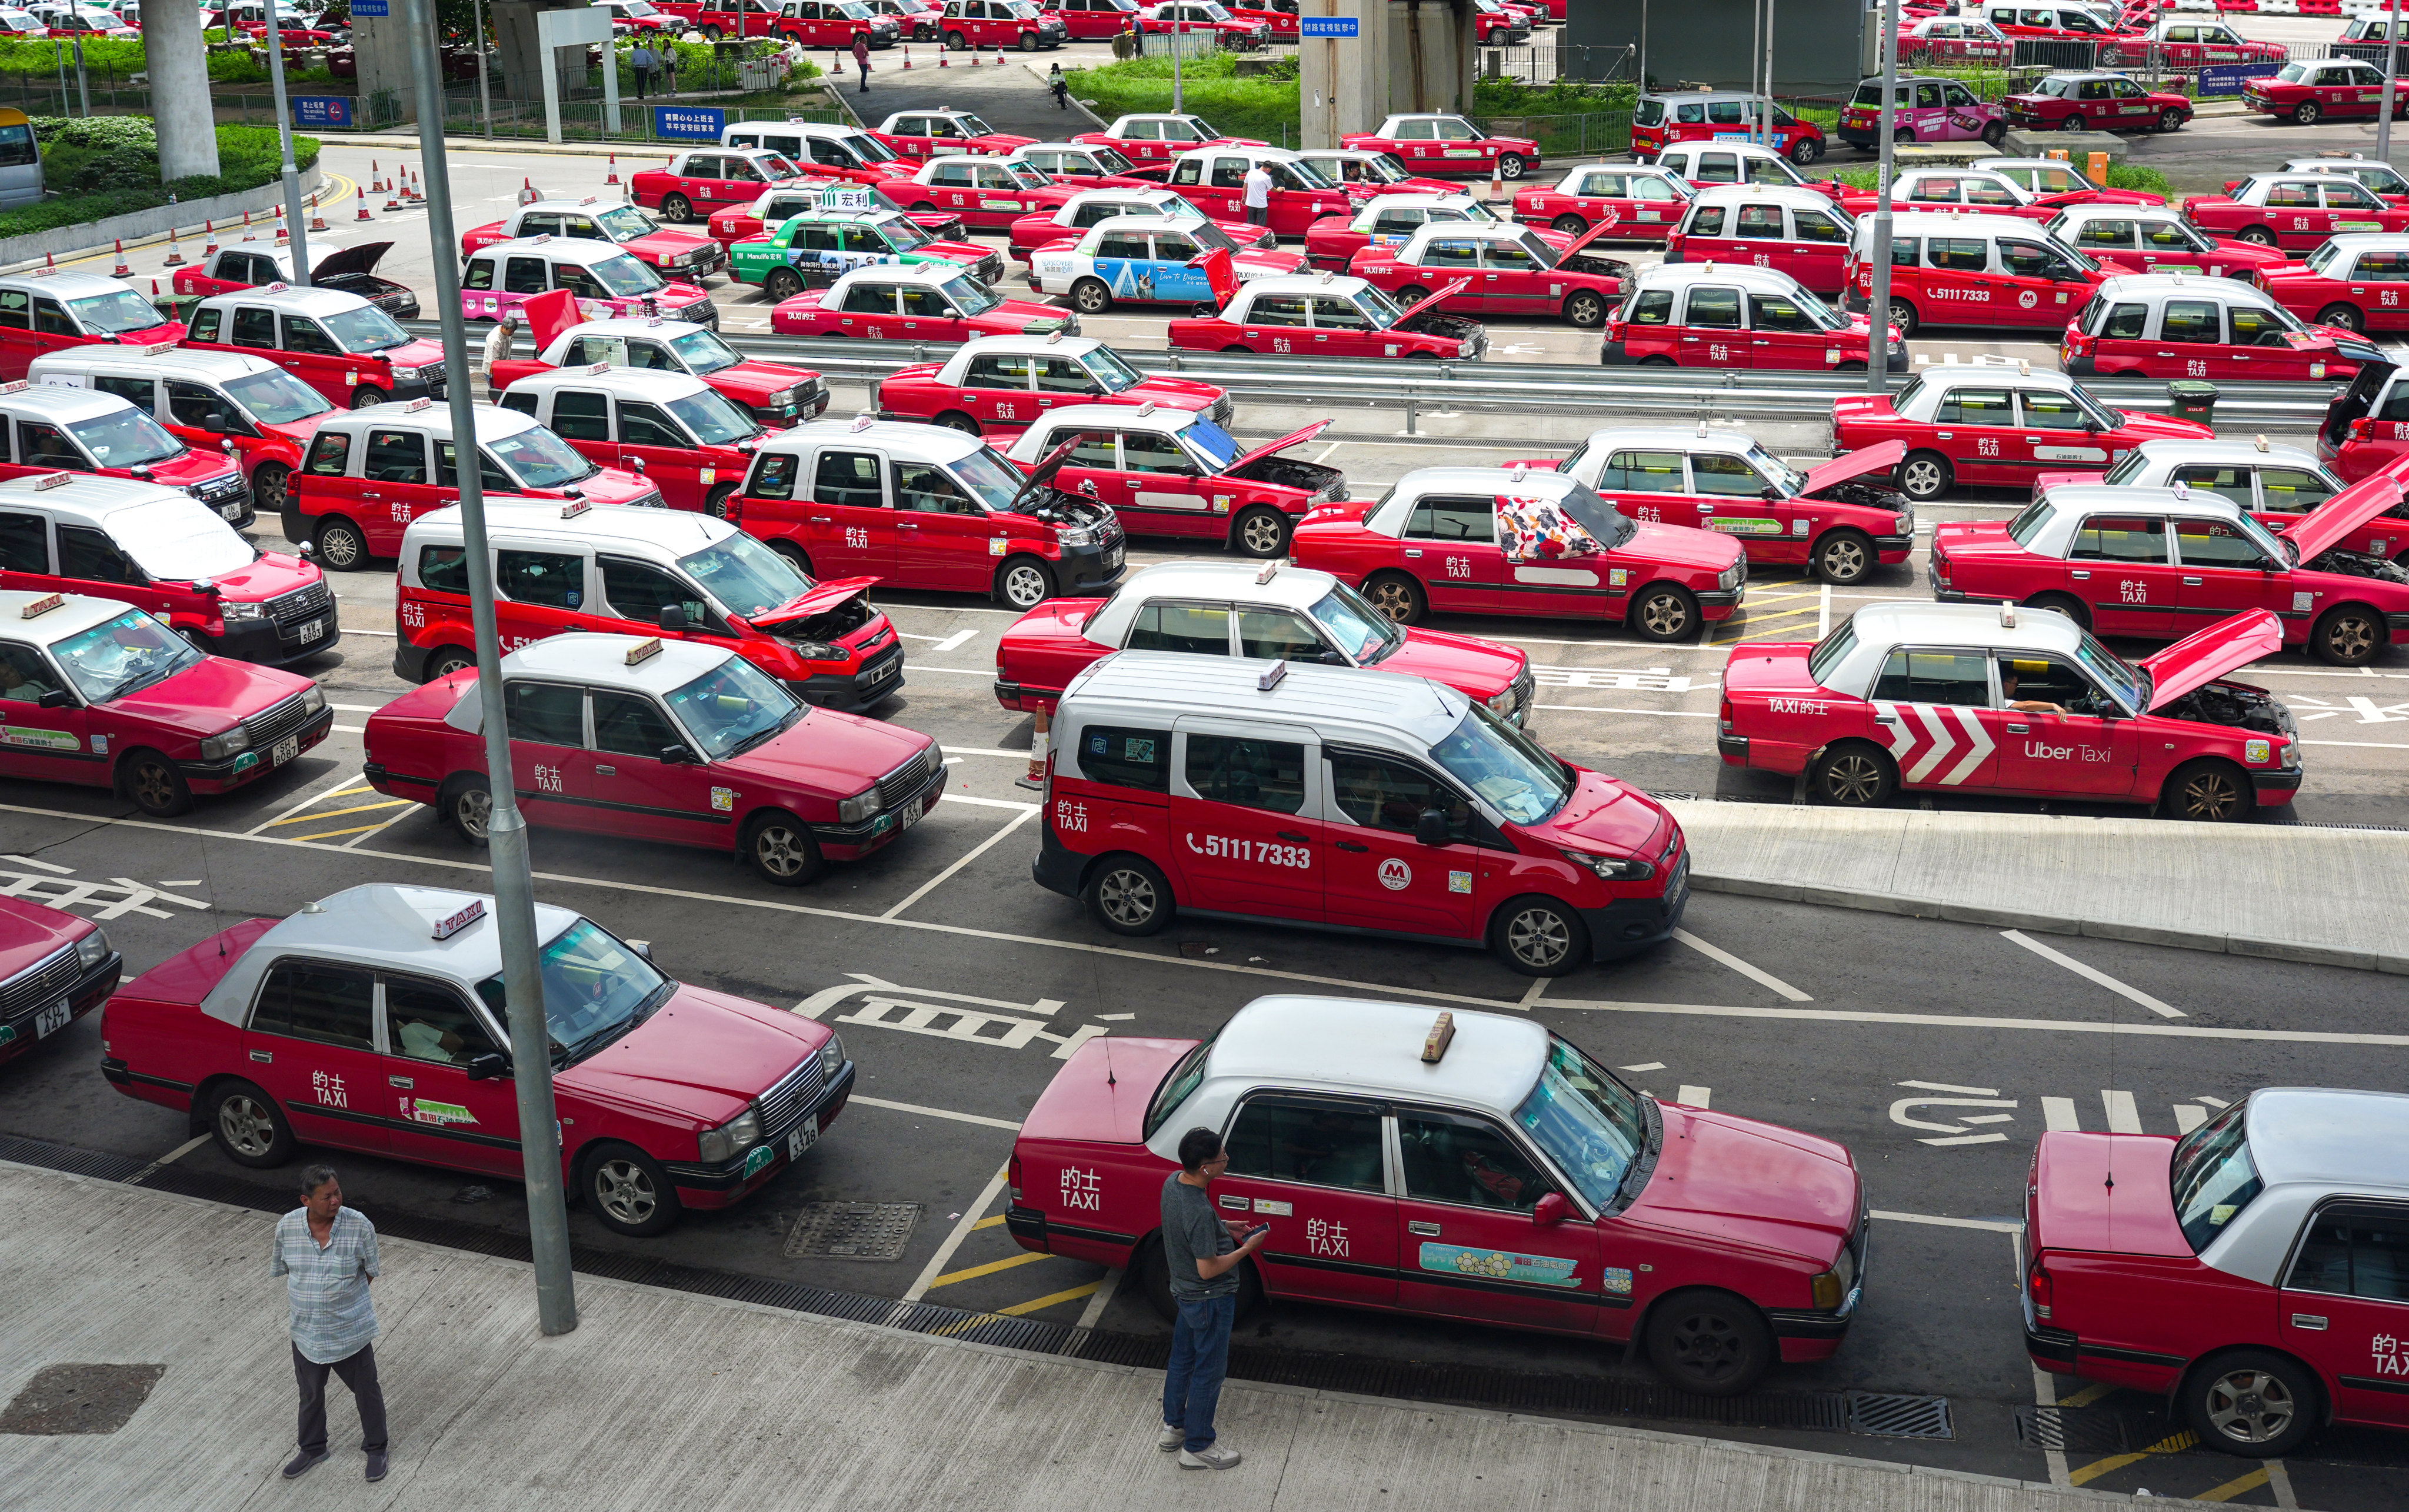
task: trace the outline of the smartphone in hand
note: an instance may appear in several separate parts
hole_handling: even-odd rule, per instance
[[[1270,1231],[1271,1225],[1267,1223],[1261,1223],[1248,1230],[1242,1237],[1241,1243],[1248,1242]]]

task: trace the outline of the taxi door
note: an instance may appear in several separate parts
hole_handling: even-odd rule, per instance
[[[1200,151],[1189,151],[1177,159],[1167,181],[1207,216],[1217,220],[1236,221],[1245,219],[1243,180],[1248,166],[1246,157]]]
[[[1697,514],[1686,488],[1684,454],[1677,451],[1623,451],[1610,454],[1602,464],[1594,490],[1628,518],[1649,523],[1694,526]]]
[[[2064,468],[2105,471],[2113,458],[2105,437],[2086,428],[2088,418],[2070,395],[2053,389],[2020,389],[2017,394],[2022,451],[2032,460],[2022,473],[2027,481],[2041,471]]]
[[[1212,1187],[1217,1218],[1271,1228],[1254,1260],[1267,1291],[1281,1296],[1380,1307],[1393,1306],[1397,1293],[1397,1203],[1386,1189],[1382,1107],[1375,1102],[1273,1090],[1255,1092],[1240,1106],[1224,1140],[1230,1165]]]
[[[984,353],[974,356],[964,367],[961,386],[952,394],[954,405],[985,426],[1023,427],[1030,424],[1039,410],[1031,390],[1031,369],[1042,359],[1024,353]]]
[[[81,703],[43,709],[39,700],[45,693],[63,689],[65,684],[38,647],[26,642],[0,641],[0,770],[11,777],[107,785],[110,768],[104,756],[89,750],[93,712]],[[44,520],[30,514],[0,513],[0,582],[18,572],[49,576]]]
[[[616,464],[626,468],[640,463],[643,473],[662,488],[665,500],[673,508],[700,508],[707,494],[722,478],[721,470],[712,466],[715,453],[698,447],[662,408],[653,403],[615,398]]]
[[[1320,750],[1311,730],[1253,721],[1182,718],[1176,726],[1174,779],[1170,798],[1170,858],[1176,874],[1176,897],[1183,906],[1318,924],[1326,917],[1321,836],[1317,799]]]
[[[1479,884],[1484,852],[1471,840],[1472,810],[1458,793],[1414,762],[1383,752],[1325,751],[1325,773],[1330,785],[1322,802],[1326,904],[1331,924],[1462,940],[1479,937],[1484,904]],[[1241,611],[1241,653],[1251,657],[1274,655],[1279,637],[1311,633],[1304,626],[1283,626],[1275,622],[1296,618],[1286,612]],[[1450,841],[1445,845],[1425,844],[1417,836],[1421,816],[1433,809],[1447,815]]]
[[[355,518],[374,555],[388,556],[397,554],[408,522],[418,512],[443,507],[456,500],[456,495],[445,498],[434,485],[429,467],[427,435],[414,428],[371,427],[367,433],[356,496],[360,506]]]
[[[1689,461],[1697,527],[1738,539],[1751,560],[1765,562],[1804,562],[1807,557],[1807,537],[1792,535],[1790,520],[1796,509],[1787,497],[1770,502],[1762,497],[1769,485],[1744,457],[1727,453],[1701,452],[1690,454]]]
[[[1815,208],[1786,207],[1792,223],[1788,239],[1772,250],[1775,267],[1788,273],[1810,290],[1826,295],[1839,294],[1845,287],[1848,230],[1835,214]]]
[[[1979,650],[1901,647],[1891,651],[1871,692],[1873,736],[1885,743],[1903,785],[1982,788],[1991,786],[1998,763],[1997,740],[1983,719],[1992,705],[1988,656]]]
[[[496,552],[497,615],[498,634],[504,653],[558,633],[586,629],[593,613],[592,596],[587,585],[584,554],[576,549],[553,553],[506,547]],[[570,744],[583,745],[582,730]]]
[[[1996,705],[1982,715],[1999,749],[1993,786],[2002,789],[2061,796],[2119,798],[2130,795],[2135,783],[2139,743],[2135,721],[2071,711],[2075,703],[2102,698],[2092,680],[2067,659],[2019,652],[1996,655],[1999,691]],[[2058,705],[2055,710],[2016,705]]]
[[[988,592],[1003,552],[1011,550],[1003,524],[993,519],[935,463],[893,461],[895,498],[893,570],[899,583],[921,588],[974,593]]]
[[[1495,1119],[1464,1110],[1398,1108],[1395,1115],[1405,1186],[1396,1208],[1400,1226],[1398,1306],[1412,1312],[1565,1332],[1597,1332],[1605,1305],[1629,1306],[1627,1288],[1620,1296],[1604,1292],[1599,1229],[1575,1216],[1543,1227],[1532,1217],[1541,1196],[1560,1190],[1523,1144]]]
[[[898,324],[900,338],[907,340],[967,340],[980,333],[972,328],[941,290],[933,285],[903,284],[898,290],[901,313]]]
[[[1958,482],[1982,485],[2026,485],[2033,475],[2030,452],[2016,425],[2012,393],[2005,385],[1996,388],[1956,387],[1944,396],[1936,407],[1931,440],[1950,459]]]
[[[822,578],[893,574],[897,565],[895,513],[887,506],[886,458],[878,452],[838,443],[822,446],[813,457],[803,541],[815,575]]]
[[[2156,516],[2092,515],[2077,529],[2068,554],[2068,587],[2091,615],[2091,627],[2097,634],[2162,637],[2174,633],[2182,571],[2171,559],[2166,520]]]
[[[2278,247],[2296,252],[2313,248],[2329,237],[2330,217],[2319,202],[2315,184],[2292,181],[2273,183],[2267,189],[2263,202],[2266,223],[2275,234]]]
[[[2268,560],[2255,542],[2230,526],[2212,520],[2176,518],[2171,523],[2180,578],[2173,633],[2184,634],[2245,610],[2267,609],[2282,614],[2297,611],[2285,565]]]
[[[2089,301],[2094,285],[2055,251],[2039,241],[2024,241],[2004,234],[1996,239],[1999,271],[1984,281],[1993,293],[1986,309],[1991,323],[2060,330]]]
[[[586,459],[607,467],[618,464],[620,448],[614,439],[610,398],[605,392],[555,389],[551,396],[550,414],[543,423]],[[516,396],[505,395],[505,407],[517,410],[532,418],[538,418],[536,410],[530,402],[509,403]]]
[[[2332,233],[2380,232],[2387,229],[2383,217],[2391,208],[2367,188],[2342,175],[2330,175],[2321,188],[2322,209],[2326,212],[2326,224]]]
[[[1416,505],[1403,531],[1400,545],[1404,567],[1421,582],[1432,611],[1446,612],[1493,612],[1505,606],[1503,587],[1504,555],[1498,540],[1495,498],[1485,496],[1435,496],[1423,497]]]
[[[1132,427],[1119,432],[1120,454],[1119,496],[1115,498],[1113,483],[1105,484],[1104,500],[1128,517],[1129,527],[1139,533],[1219,536],[1226,532],[1232,507],[1233,482],[1204,475],[1174,436]]]
[[[1744,301],[1741,290],[1736,286],[1695,284],[1688,289],[1675,359],[1680,367],[1752,367],[1754,354],[1743,323]]]
[[[36,346],[32,331],[31,295],[25,291],[0,289],[0,381],[13,382],[25,379],[31,362],[44,350]]]
[[[1827,331],[1817,325],[1795,299],[1785,295],[1751,293],[1748,298],[1750,367],[1800,371],[1835,371],[1841,360],[1856,360],[1856,353],[1843,349],[1846,331]]]
[[[2409,1226],[2398,1207],[2375,1202],[2331,1202],[2309,1219],[2277,1300],[2277,1341],[2314,1364],[2336,1388],[2335,1413],[2344,1419],[2398,1427],[2409,1426]]]
[[[732,774],[700,761],[668,762],[659,754],[671,746],[692,746],[656,700],[640,693],[592,689],[593,743],[587,757],[587,799],[599,824],[631,836],[732,849],[735,808],[741,790],[728,785]]]
[[[1517,243],[1485,239],[1479,241],[1479,290],[1483,310],[1552,318],[1560,311],[1565,282],[1553,269],[1541,267],[1526,248]]]
[[[506,1074],[471,1079],[469,1067],[479,1058],[505,1053],[454,984],[386,972],[379,976],[385,1031],[382,1087],[392,1154],[398,1158],[506,1175],[522,1174],[514,1081]]]
[[[514,792],[530,823],[570,828],[618,829],[622,823],[587,806],[590,764],[585,742],[585,694],[582,686],[514,678],[504,684],[506,728],[510,738]],[[522,580],[529,552],[498,551],[498,589],[504,574]],[[506,632],[500,638],[505,654],[541,636],[515,637]],[[510,608],[498,606],[506,624],[512,616]]]
[[[374,1039],[375,975],[365,968],[289,958],[270,967],[262,981],[242,1037],[245,1054],[239,1073],[261,1087],[284,1111],[296,1137],[306,1143],[380,1153],[389,1149],[383,1064]]]
[[[36,357],[83,344],[88,340],[61,300],[36,294],[32,301],[33,316],[32,353]]]

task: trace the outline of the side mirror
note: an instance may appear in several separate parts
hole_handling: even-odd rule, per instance
[[[313,557],[315,553],[314,542],[310,540],[303,540],[296,544],[296,554],[304,558]]]
[[[634,457],[626,459],[630,469],[639,475],[643,475],[646,471],[646,463],[642,457]]]
[[[1565,1221],[1573,1216],[1573,1210],[1567,1200],[1560,1193],[1551,1191],[1541,1195],[1533,1210],[1534,1226],[1543,1228],[1551,1227]]]
[[[78,702],[74,694],[68,690],[62,688],[46,691],[39,698],[38,706],[44,709],[79,707]]]
[[[652,943],[648,940],[639,940],[631,939],[624,942],[641,957],[648,960],[652,959]]]
[[[499,1053],[488,1052],[472,1058],[467,1065],[468,1078],[473,1082],[510,1075],[511,1065],[507,1057]]]
[[[1446,846],[1453,842],[1445,812],[1435,808],[1422,811],[1418,819],[1416,833],[1418,842],[1432,846]]]
[[[699,764],[691,749],[684,743],[676,743],[660,748],[659,760],[665,764]]]
[[[205,417],[202,423],[202,428],[212,434],[224,434],[228,428],[227,422],[224,414],[213,411]]]
[[[688,626],[684,605],[666,605],[659,612],[658,627],[665,631],[683,633]]]
[[[1779,489],[1768,485],[1761,490],[1760,498],[1767,502],[1781,502],[1782,496]]]

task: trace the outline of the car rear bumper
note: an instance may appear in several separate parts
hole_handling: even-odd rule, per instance
[[[1728,733],[1719,732],[1716,739],[1717,749],[1720,756],[1729,764],[1746,766],[1750,749],[1750,737]]]
[[[1032,861],[1031,879],[1039,886],[1066,897],[1076,898],[1081,894],[1085,872],[1092,857],[1070,849],[1057,838],[1048,816],[1041,814],[1039,819],[1041,834],[1039,852]]]

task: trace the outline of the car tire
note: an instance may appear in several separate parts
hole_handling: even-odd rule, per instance
[[[1016,611],[1024,612],[1054,596],[1057,586],[1052,569],[1043,559],[1024,554],[1009,558],[997,571],[993,596]]]
[[[2185,111],[2171,108],[2161,112],[2156,122],[2156,130],[2161,134],[2170,134],[2181,129],[2188,118]]]
[[[694,218],[692,203],[683,194],[672,194],[664,198],[661,208],[663,218],[670,223],[681,224],[691,223]]]
[[[1578,290],[1565,297],[1563,309],[1564,318],[1574,326],[1586,329],[1602,326],[1607,320],[1608,307],[1603,295],[1594,290]]]
[[[945,44],[945,48],[952,50],[965,50],[968,46],[964,34],[958,30],[946,33]]]
[[[2065,614],[2079,627],[2086,631],[2091,628],[2091,619],[2087,608],[2071,596],[2060,594],[2042,594],[2027,601],[2027,607],[2054,611]]]
[[[1827,532],[1812,550],[1812,564],[1815,576],[1826,583],[1836,585],[1851,585],[1864,581],[1879,563],[1879,555],[1871,539],[1860,531],[1849,527]]]
[[[1864,361],[1849,361],[1836,364],[1834,367],[1835,371],[1848,373],[1861,373],[1868,370],[1868,364]]]
[[[1819,139],[1812,137],[1802,137],[1794,147],[1789,155],[1794,165],[1802,167],[1811,165],[1822,155],[1823,144]]]
[[[173,817],[188,812],[194,804],[189,784],[173,762],[157,751],[138,749],[129,754],[116,770],[117,787],[146,814],[155,818]]]
[[[1653,1368],[1679,1390],[1709,1397],[1734,1396],[1756,1385],[1771,1364],[1777,1351],[1771,1331],[1758,1308],[1732,1293],[1704,1289],[1675,1293],[1659,1301],[1651,1310],[1646,1328],[1647,1353]]]
[[[1508,901],[1492,916],[1489,946],[1501,962],[1519,975],[1553,979],[1570,974],[1588,962],[1592,947],[1587,927],[1577,912],[1555,898],[1528,896]]]
[[[1987,123],[1982,133],[1982,139],[1989,146],[1997,148],[2003,142],[2007,130],[2004,122],[1995,120]]]
[[[2346,302],[2335,302],[2319,310],[2315,318],[2315,324],[2363,333],[2366,328],[2364,312],[2357,307]]]
[[[354,571],[365,568],[369,563],[369,550],[362,530],[346,518],[339,515],[323,516],[315,533],[314,558],[324,569],[338,571]]]
[[[1704,623],[1695,596],[1678,584],[1662,583],[1644,588],[1629,608],[1626,622],[1640,638],[1653,642],[1669,643],[1683,641],[1703,632]]]
[[[1527,171],[1525,161],[1519,153],[1504,153],[1497,160],[1497,169],[1500,180],[1505,182],[1514,182],[1522,179]]]
[[[1095,922],[1110,932],[1128,937],[1150,937],[1167,925],[1176,913],[1176,899],[1163,872],[1141,857],[1119,852],[1096,866],[1083,891],[1082,900]]]
[[[1101,281],[1090,277],[1075,281],[1070,292],[1070,297],[1074,310],[1084,315],[1099,315],[1109,310],[1113,302],[1109,288]]]
[[[1431,291],[1425,288],[1409,285],[1399,290],[1395,296],[1395,302],[1400,310],[1406,309],[1428,297]]]
[[[1887,753],[1864,741],[1846,741],[1826,747],[1810,766],[1808,772],[1808,796],[1812,801],[1837,807],[1871,809],[1885,805],[1897,790],[1897,768]]]
[[[935,424],[940,426],[956,430],[967,435],[975,436],[981,434],[981,428],[977,421],[966,412],[959,410],[947,410],[936,417]]]
[[[278,463],[263,463],[254,471],[251,482],[254,510],[263,514],[270,511],[284,512],[288,500],[289,468]]]
[[[1039,50],[1038,38],[1032,34],[1024,33],[1018,36],[1018,50],[1025,52],[1033,52]]]
[[[1652,354],[1640,359],[1637,365],[1640,367],[1671,367],[1678,366],[1670,356],[1660,354]]]
[[[720,40],[723,35],[721,29],[715,24],[711,24],[700,29],[705,41],[714,44]]]
[[[682,1209],[668,1174],[658,1162],[632,1145],[612,1142],[587,1154],[579,1163],[578,1193],[586,1207],[605,1228],[625,1237],[650,1238],[665,1233],[676,1221]]]
[[[811,565],[807,554],[792,542],[782,539],[770,542],[771,549],[785,559],[800,572],[808,578],[812,576]]]
[[[2195,1367],[2180,1389],[2180,1406],[2201,1444],[2229,1454],[2261,1460],[2285,1458],[2301,1448],[2315,1432],[2324,1415],[2321,1392],[2313,1375],[2288,1357],[2263,1350],[2242,1350],[2215,1357]]]
[[[1551,223],[1551,228],[1562,234],[1578,236],[1588,230],[1588,223],[1580,215],[1567,213],[1557,217]]]
[[[459,772],[446,779],[440,791],[436,805],[439,820],[452,827],[467,845],[475,850],[488,847],[492,799],[489,781],[483,772]]]
[[[476,662],[473,653],[465,648],[454,646],[443,646],[430,655],[425,668],[423,682],[430,682],[463,671],[476,671]]]
[[[1292,524],[1289,516],[1275,508],[1259,505],[1246,510],[1233,524],[1231,539],[1237,550],[1247,556],[1262,559],[1282,556],[1289,548]]]
[[[911,213],[934,213],[938,209],[932,202],[923,201],[915,204],[908,208]]]
[[[774,302],[782,302],[804,292],[801,279],[791,267],[772,268],[764,277],[763,289],[766,295]]]
[[[2297,124],[2305,126],[2315,124],[2321,116],[2321,108],[2315,101],[2302,101],[2290,111],[2290,119]]]
[[[736,492],[738,485],[734,483],[725,483],[715,487],[707,495],[702,511],[707,516],[724,521],[729,517],[729,500]]]
[[[209,1097],[208,1124],[214,1144],[230,1160],[252,1169],[271,1169],[288,1164],[297,1152],[299,1144],[281,1110],[265,1090],[247,1081],[230,1080],[214,1087]]]
[[[1889,302],[1891,324],[1898,329],[1901,340],[1913,336],[1920,325],[1920,315],[1911,301],[1894,295]]]
[[[1947,459],[1937,452],[1924,450],[1911,453],[1902,460],[1896,473],[1896,485],[1911,499],[1920,503],[1932,501],[1947,492],[1954,483],[1954,468]]]
[[[1377,574],[1365,583],[1363,592],[1366,600],[1395,623],[1409,626],[1420,624],[1426,615],[1428,607],[1427,596],[1421,584],[1407,573],[1392,571]]]
[[[2238,239],[2256,245],[2272,248],[2277,246],[2277,240],[2272,229],[2263,225],[2254,225],[2243,230],[2238,234]]]
[[[388,396],[385,391],[369,384],[361,384],[354,387],[350,398],[349,407],[355,410],[368,409],[384,402]]]
[[[2229,762],[2212,758],[2186,763],[2169,777],[2160,793],[2160,811],[2163,816],[2197,822],[2237,822],[2248,820],[2255,806],[2252,786],[2244,771]]]
[[[2385,615],[2365,604],[2350,603],[2329,610],[2315,624],[2309,636],[2310,648],[2320,661],[2331,666],[2355,667],[2368,664],[2389,641],[2389,628]]]
[[[1912,144],[1915,140],[1915,133],[1911,129],[1894,128],[1894,145],[1900,145]]]
[[[746,824],[741,843],[741,857],[756,872],[773,884],[786,886],[801,886],[815,881],[825,868],[824,859],[807,824],[785,811],[771,811],[755,816]]]

